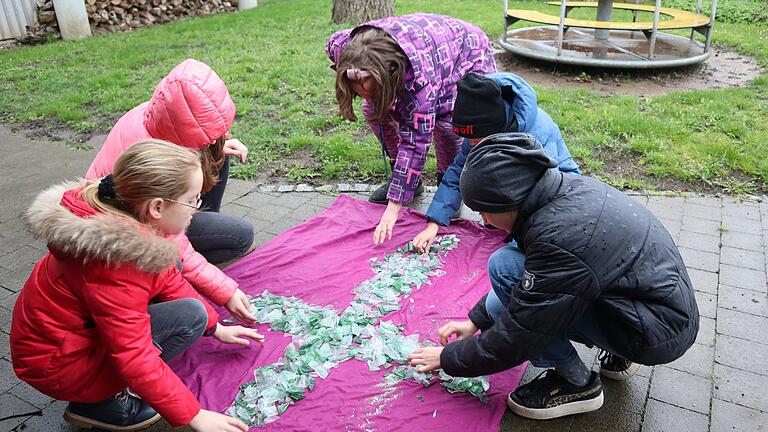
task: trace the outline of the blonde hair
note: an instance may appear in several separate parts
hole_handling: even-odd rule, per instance
[[[110,214],[129,217],[143,222],[141,216],[143,208],[152,198],[176,199],[185,193],[189,186],[190,175],[196,170],[201,169],[200,155],[186,148],[165,141],[154,139],[147,139],[139,142],[127,149],[116,161],[112,175],[115,195],[115,199],[102,199],[98,193],[100,181],[88,182],[81,193],[84,200],[95,209]]]
[[[405,75],[409,64],[407,57],[394,39],[384,30],[373,27],[367,27],[355,33],[340,53],[336,66],[337,75],[336,80],[336,97],[342,118],[352,121],[356,120],[352,104],[353,100],[357,96],[351,86],[352,82],[345,72],[349,69],[357,69],[369,72],[378,90],[378,96],[374,102],[374,119],[383,119],[393,102],[398,91],[403,84]]]

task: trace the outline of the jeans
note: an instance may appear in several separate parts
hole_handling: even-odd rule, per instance
[[[219,180],[215,186],[202,197],[202,211],[195,214],[187,231],[187,235],[194,249],[206,258],[210,263],[215,264],[221,263],[243,255],[250,247],[253,242],[254,233],[252,224],[241,218],[219,213],[228,178],[229,166],[229,156],[227,156],[219,174]]]
[[[525,255],[517,246],[516,242],[512,241],[506,246],[493,253],[489,260],[488,266],[492,289],[488,294],[485,305],[488,314],[495,322],[504,313],[508,306],[512,290],[516,288],[523,276],[525,261]],[[586,345],[590,347],[597,346],[612,353],[617,354],[611,347],[604,333],[596,324],[593,308],[589,308],[565,333],[555,339],[537,356],[529,361],[535,366],[542,368],[552,368],[578,360],[578,354],[570,341],[575,341]]]
[[[208,322],[208,315],[202,303],[196,299],[188,298],[153,304],[148,305],[148,312],[150,316],[151,331],[154,344],[161,349],[161,359],[167,362],[185,350],[203,334]]]

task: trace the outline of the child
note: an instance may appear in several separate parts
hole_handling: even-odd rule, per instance
[[[117,160],[112,174],[99,181],[64,183],[40,194],[26,213],[32,230],[48,243],[49,252],[35,267],[15,305],[11,330],[11,352],[15,374],[35,388],[56,399],[71,401],[64,418],[79,426],[125,431],[143,428],[159,419],[158,412],[174,426],[189,424],[195,431],[248,430],[241,421],[200,408],[199,402],[165,363],[206,333],[225,343],[248,345],[247,337],[261,342],[264,336],[241,326],[226,327],[217,323],[218,315],[181,276],[178,245],[168,237],[183,233],[199,206],[203,177],[199,156],[186,148],[156,140],[145,140],[127,149]]]
[[[181,233],[175,238],[182,250],[183,274],[195,288],[218,306],[223,306],[241,321],[254,322],[246,297],[235,282],[214,265],[240,256],[248,250],[253,240],[253,226],[243,219],[218,213],[228,177],[230,155],[237,155],[243,163],[247,155],[247,148],[238,140],[230,138],[228,134],[234,120],[236,110],[225,84],[209,66],[196,60],[187,59],[175,67],[157,86],[151,99],[128,112],[114,126],[86,174],[87,179],[101,178],[112,172],[115,161],[125,150],[140,140],[151,138],[161,139],[200,152],[204,176],[202,211],[195,214],[187,233]]]
[[[460,178],[460,190],[468,207],[481,213],[484,221],[510,233],[526,256],[522,281],[512,282],[494,261],[505,260],[505,254],[494,255],[488,265],[493,291],[507,308],[497,315],[488,310],[484,297],[472,309],[466,322],[450,322],[439,329],[439,339],[444,347],[417,349],[409,358],[424,371],[442,368],[453,376],[477,376],[495,373],[529,360],[536,367],[551,368],[510,394],[507,403],[514,413],[531,419],[548,419],[596,410],[604,403],[600,376],[582,363],[570,340],[601,348],[601,374],[610,379],[626,380],[639,369],[637,363],[649,365],[668,363],[682,356],[695,340],[699,325],[699,316],[692,286],[680,253],[663,225],[648,210],[612,187],[589,177],[569,175],[550,169],[558,165],[529,134],[510,133],[489,137],[470,150]],[[458,340],[448,344],[454,334]]]
[[[497,73],[481,76],[475,73],[469,73],[457,82],[457,94],[453,117],[453,129],[456,134],[465,138],[460,152],[443,176],[442,180],[426,214],[427,228],[417,235],[412,242],[414,247],[421,253],[429,250],[440,226],[448,226],[452,216],[461,209],[461,194],[459,188],[459,176],[470,148],[485,137],[502,132],[527,132],[543,145],[545,151],[558,162],[557,169],[562,172],[580,174],[579,168],[573,159],[563,139],[558,126],[546,112],[537,106],[537,98],[534,90],[523,78],[511,73]],[[516,248],[517,244],[511,244],[506,247]]]
[[[421,178],[429,147],[435,136],[438,178],[440,178],[459,151],[461,140],[451,129],[451,115],[456,92],[456,81],[468,72],[490,73],[496,70],[489,39],[481,30],[470,24],[451,17],[425,14],[413,14],[372,21],[352,29],[342,30],[331,36],[325,50],[336,72],[336,95],[342,118],[355,121],[352,103],[356,96],[363,98],[363,113],[392,167],[391,181],[374,192],[369,201],[388,205],[374,233],[374,244],[380,244],[391,235],[401,207],[423,191]]]

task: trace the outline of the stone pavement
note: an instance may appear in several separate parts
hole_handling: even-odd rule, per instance
[[[684,197],[648,196],[634,193],[634,198],[652,210],[664,223],[680,247],[694,285],[701,314],[701,329],[696,343],[684,357],[668,365],[642,368],[640,373],[626,383],[605,381],[605,405],[598,412],[543,422],[528,421],[508,413],[503,419],[501,431],[696,431],[749,431],[768,430],[768,338],[768,293],[766,282],[766,256],[768,252],[768,203],[690,194]],[[60,144],[38,142],[16,136],[0,125],[0,185],[4,204],[0,209],[0,420],[0,431],[75,431],[61,419],[65,405],[39,393],[15,377],[10,362],[9,339],[11,312],[18,293],[36,261],[46,253],[45,245],[25,231],[21,215],[37,192],[49,185],[83,175],[96,151],[71,150]],[[244,217],[255,225],[255,246],[259,246],[283,231],[319,213],[335,199],[334,194],[314,191],[265,192],[250,182],[232,180],[228,186],[224,212]],[[581,347],[580,356],[595,367],[597,352]],[[531,366],[523,380],[528,380],[540,372]],[[431,196],[414,203],[423,211]],[[166,431],[171,429],[161,422],[150,431]],[[464,208],[464,217],[474,217]]]

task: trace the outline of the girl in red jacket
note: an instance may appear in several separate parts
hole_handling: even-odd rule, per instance
[[[130,431],[143,428],[163,417],[173,426],[187,424],[196,431],[247,431],[246,425],[234,418],[201,409],[200,403],[165,363],[205,333],[225,343],[249,345],[249,338],[261,342],[264,336],[242,326],[221,326],[217,314],[182,275],[179,245],[170,237],[184,233],[199,206],[203,177],[199,155],[185,148],[157,140],[147,140],[130,147],[117,160],[113,173],[99,181],[61,184],[39,194],[26,214],[32,230],[48,243],[49,253],[36,264],[15,305],[11,330],[11,353],[15,374],[46,395],[71,402],[64,415],[68,421],[82,427],[96,427],[112,431]]]
[[[164,140],[200,152],[204,177],[202,192],[202,211],[195,214],[188,230],[175,238],[182,251],[183,275],[197,291],[217,305],[225,307],[234,317],[245,322],[254,322],[245,293],[238,289],[238,284],[214,265],[240,256],[248,250],[253,242],[253,225],[241,218],[219,213],[228,177],[229,156],[237,156],[243,163],[247,156],[247,148],[239,141],[228,136],[237,111],[225,84],[207,64],[189,58],[178,65],[158,83],[150,100],[137,106],[120,118],[110,132],[86,175],[86,179],[99,179],[111,173],[119,156],[138,141],[152,138]]]

